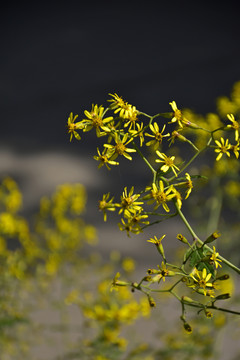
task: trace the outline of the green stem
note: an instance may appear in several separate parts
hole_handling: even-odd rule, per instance
[[[213,253],[213,250],[208,246],[204,244],[204,243],[196,234],[189,223],[180,209],[177,204],[176,202],[175,204],[177,211],[185,225],[194,239],[202,246],[204,245],[207,250],[212,253]],[[219,259],[233,270],[239,274],[240,274],[240,269],[229,261],[223,257],[219,255],[218,257]]]
[[[142,153],[136,144],[133,142],[134,147],[143,160],[147,165],[149,167],[153,174],[154,178],[153,182],[155,182],[156,175],[157,173],[156,171],[149,162],[146,158]]]

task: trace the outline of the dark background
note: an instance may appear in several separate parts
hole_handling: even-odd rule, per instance
[[[0,134],[0,141],[14,147],[23,145],[27,152],[37,146],[41,148],[59,146],[68,148],[77,146],[69,144],[66,134],[65,123],[70,110],[81,115],[84,109],[90,109],[92,103],[105,104],[109,92],[116,92],[144,111],[151,113],[169,110],[169,101],[175,100],[180,107],[190,107],[199,112],[214,111],[216,96],[229,93],[234,82],[240,79],[239,58],[240,53],[239,38],[239,17],[237,9],[229,2],[208,2],[208,4],[193,2],[145,2],[83,2],[73,3],[66,1],[62,2],[37,3],[5,4],[1,11],[1,94],[0,98],[2,123]]]
[[[31,211],[41,195],[54,190],[56,184],[66,181],[79,181],[84,183],[91,194],[98,197],[111,186],[116,188],[116,182],[120,174],[120,188],[122,189],[127,179],[125,173],[120,170],[113,170],[111,174],[113,180],[105,180],[106,170],[97,172],[97,162],[91,158],[97,153],[94,133],[84,135],[81,142],[69,142],[66,126],[68,116],[71,111],[78,114],[80,119],[85,109],[91,110],[92,102],[106,106],[109,93],[115,92],[142,111],[153,114],[170,110],[169,102],[175,100],[180,108],[189,107],[199,113],[215,111],[215,101],[217,96],[229,94],[235,81],[240,79],[239,60],[240,56],[239,37],[239,21],[238,8],[229,2],[216,2],[201,3],[153,1],[139,2],[132,1],[126,2],[79,2],[59,2],[5,3],[2,7],[0,18],[1,36],[1,62],[0,95],[1,118],[0,145],[0,176],[11,175],[18,180],[25,197],[25,204]],[[142,176],[139,168],[134,168],[138,179]]]

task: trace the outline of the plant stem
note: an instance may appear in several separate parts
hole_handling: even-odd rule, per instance
[[[199,244],[203,246],[204,245],[206,249],[213,253],[213,250],[208,246],[204,244],[204,243],[196,234],[189,223],[180,209],[177,204],[176,202],[175,204],[177,211],[185,225],[193,237],[193,239],[196,239]],[[229,261],[223,257],[219,255],[218,257],[219,259],[233,270],[239,274],[240,274],[240,269]]]

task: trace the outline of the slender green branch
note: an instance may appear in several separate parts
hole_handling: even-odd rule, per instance
[[[175,204],[177,211],[185,225],[194,239],[196,239],[199,244],[203,246],[204,245],[207,250],[212,253],[213,253],[213,251],[209,246],[204,244],[204,243],[196,234],[187,220],[182,212],[179,208],[176,202],[175,203]],[[218,257],[219,259],[233,270],[239,274],[240,274],[240,269],[229,261],[220,255]]]

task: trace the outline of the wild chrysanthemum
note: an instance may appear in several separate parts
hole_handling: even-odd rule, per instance
[[[239,156],[240,147],[240,143],[238,140],[237,144],[233,145],[231,145],[231,149],[238,160]]]
[[[173,112],[173,116],[170,123],[178,122],[179,127],[182,128],[183,128],[183,124],[182,123],[184,120],[184,118],[181,110],[179,110],[175,101],[173,101],[169,103],[172,108]]]
[[[119,213],[120,215],[123,211],[124,214],[131,212],[129,213],[134,213],[137,211],[141,211],[142,209],[141,205],[144,203],[136,200],[140,197],[140,194],[134,194],[134,187],[131,187],[131,188],[128,194],[127,189],[127,187],[125,187],[123,193],[121,197],[121,203],[119,204],[120,208]]]
[[[94,156],[94,159],[98,161],[99,161],[98,169],[105,165],[108,169],[109,170],[111,170],[112,169],[108,166],[110,165],[119,165],[119,163],[110,159],[110,155],[108,153],[106,147],[103,151],[102,154],[100,153],[99,148],[97,148],[98,156]]]
[[[155,200],[156,204],[154,208],[155,209],[162,205],[165,211],[168,212],[170,211],[169,206],[168,208],[167,202],[171,200],[175,197],[175,193],[173,191],[173,187],[171,186],[166,189],[166,191],[165,191],[163,182],[161,179],[159,182],[159,189],[154,182],[152,185],[152,187],[150,191],[150,195],[148,195],[144,198],[148,199],[150,198],[149,204],[150,202],[150,204],[154,202]]]
[[[187,180],[186,184],[187,188],[186,195],[185,199],[187,199],[189,196],[192,190],[193,186],[193,184],[190,176],[187,172],[185,175],[186,175],[186,180]]]
[[[207,274],[207,271],[205,267],[202,271],[200,271],[196,268],[194,268],[194,269],[191,275],[190,275],[193,280],[194,280],[194,284],[193,285],[189,285],[189,287],[191,287],[197,290],[200,289],[202,289],[205,296],[207,295],[207,288],[212,288],[213,286],[214,285],[210,282],[209,281],[211,278],[212,274],[210,273]]]
[[[127,119],[131,118],[132,114],[137,112],[136,108],[129,104],[115,93],[116,94],[108,94],[114,98],[107,101],[111,102],[110,109],[115,110],[114,112],[115,114],[119,113],[119,116],[125,119]]]
[[[180,169],[174,164],[175,156],[169,157],[163,153],[157,150],[156,153],[160,158],[160,159],[156,159],[155,162],[159,163],[163,163],[163,164],[160,169],[164,172],[167,172],[171,168],[174,173],[176,177],[177,175],[176,170],[180,171]],[[160,160],[161,158],[163,160]]]
[[[216,249],[214,245],[213,248],[213,252],[210,258],[210,259],[214,264],[217,270],[218,266],[222,267],[220,263],[223,260],[218,259],[219,254],[220,253],[216,252]]]
[[[111,160],[115,160],[119,155],[122,155],[128,159],[128,160],[132,160],[132,157],[128,154],[131,153],[136,152],[136,150],[131,148],[127,148],[127,146],[133,139],[134,138],[130,138],[128,141],[128,134],[124,134],[123,138],[121,139],[120,135],[116,133],[114,135],[115,145],[109,144],[104,144],[104,147],[108,149],[111,156]]]
[[[84,128],[84,125],[80,122],[75,123],[75,121],[78,117],[78,115],[73,116],[73,113],[71,112],[68,118],[67,127],[68,128],[68,132],[70,135],[70,141],[72,141],[72,137],[74,136],[77,140],[80,140],[81,138],[77,131],[75,130],[79,130]]]
[[[233,114],[227,114],[228,119],[233,123],[231,125],[227,125],[227,128],[230,128],[235,130],[235,141],[237,142],[239,139],[239,130],[240,126],[239,122],[235,120],[235,118]]]
[[[107,215],[106,211],[115,211],[116,207],[114,203],[113,204],[114,197],[113,197],[110,199],[109,200],[110,194],[111,193],[106,193],[108,194],[104,194],[102,200],[99,201],[99,210],[103,212],[104,216],[104,221],[108,220],[107,219]]]
[[[231,148],[231,144],[230,146],[229,141],[227,138],[225,142],[221,136],[221,142],[217,140],[215,142],[217,145],[219,147],[214,150],[216,151],[214,152],[219,153],[216,159],[216,161],[220,160],[223,155],[224,154],[225,154],[229,157],[230,157],[230,153],[229,151]]]
[[[164,131],[166,126],[165,123],[161,131],[160,132],[159,127],[157,123],[158,122],[154,122],[153,126],[152,124],[149,125],[150,129],[151,130],[153,134],[151,134],[145,133],[145,136],[152,137],[153,139],[146,143],[146,146],[151,146],[152,144],[155,151],[162,143],[162,141],[163,137],[167,137],[171,135],[168,133],[164,135],[163,134]]]
[[[84,132],[90,131],[93,127],[94,129],[95,127],[97,136],[99,136],[101,135],[100,131],[101,127],[104,131],[106,123],[109,123],[113,118],[112,116],[107,118],[103,119],[104,113],[104,107],[102,106],[94,105],[93,103],[91,112],[85,110],[84,113],[86,115],[87,119],[85,119],[81,122],[83,122],[85,126],[84,128]]]
[[[136,128],[129,130],[129,132],[131,135],[131,136],[135,138],[135,137],[139,137],[140,145],[142,147],[144,140],[143,126],[143,122],[140,123],[142,124],[136,123],[137,130]]]

